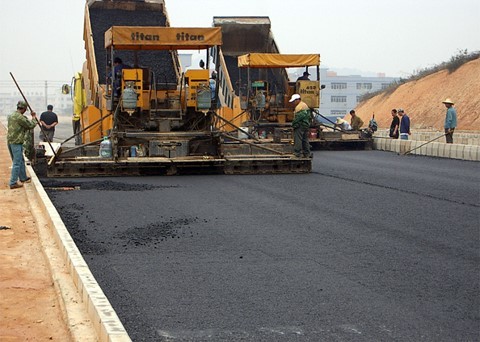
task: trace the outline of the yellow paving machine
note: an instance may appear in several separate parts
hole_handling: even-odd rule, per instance
[[[236,125],[222,115],[218,101],[219,82],[211,77],[210,68],[211,53],[216,61],[222,45],[222,31],[220,27],[186,27],[176,28],[170,27],[164,2],[159,0],[144,1],[100,1],[88,0],[85,10],[84,40],[87,57],[82,72],[77,75],[75,83],[75,109],[79,114],[81,123],[77,138],[81,143],[72,148],[63,146],[39,164],[38,169],[46,168],[46,175],[52,177],[111,176],[130,175],[169,175],[199,173],[245,174],[274,173],[305,173],[311,171],[311,159],[294,157],[291,144],[282,141],[272,142],[262,141],[254,136],[246,142],[231,133],[230,128]],[[196,50],[205,52],[206,68],[182,68],[179,56],[180,50]],[[215,66],[218,75],[220,63]]]

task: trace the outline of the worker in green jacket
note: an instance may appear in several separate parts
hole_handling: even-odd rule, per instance
[[[311,111],[307,104],[301,100],[300,94],[293,94],[288,102],[294,103],[295,107],[294,112],[294,118],[292,122],[293,131],[294,139],[294,153],[296,157],[300,157],[311,158],[312,156],[310,151],[309,134],[309,130],[312,116]]]
[[[10,182],[9,183],[10,189],[14,189],[22,187],[24,183],[30,181],[30,177],[27,177],[25,164],[23,154],[23,145],[28,137],[27,136],[36,125],[36,113],[31,111],[32,120],[28,120],[24,115],[27,109],[27,104],[23,101],[19,101],[17,104],[17,110],[8,116],[8,129],[7,138],[8,148],[12,158],[12,166]]]

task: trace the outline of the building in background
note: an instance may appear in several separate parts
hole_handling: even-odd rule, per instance
[[[31,107],[39,114],[46,110],[47,105],[50,104],[54,106],[54,111],[59,115],[72,115],[73,105],[71,95],[62,94],[62,85],[69,82],[51,81],[18,81],[22,91]],[[12,81],[0,81],[0,116],[2,119],[15,110],[16,103],[20,100],[23,100],[22,96],[20,92]]]
[[[334,71],[324,68],[320,68],[320,81],[321,85],[325,85],[325,88],[321,90],[321,99],[319,113],[326,117],[333,122],[336,117],[345,117],[350,111],[356,107],[359,102],[362,95],[371,92],[375,92],[387,88],[393,82],[398,80],[398,78],[390,77],[386,77],[384,73],[379,73],[375,76],[366,76],[356,75],[340,76]],[[291,69],[289,73],[290,80],[295,80],[303,73],[304,69]],[[311,77],[315,77],[316,72],[311,72]],[[320,120],[324,122],[327,120]]]
[[[321,93],[320,113],[325,116],[330,117],[343,117],[347,115],[351,109],[355,108],[359,102],[362,95],[370,92],[374,92],[385,89],[393,82],[399,79],[392,77],[386,77],[384,73],[380,73],[375,77],[366,77],[358,75],[340,76],[335,72],[325,68],[320,69],[321,84],[326,86]]]
[[[62,94],[62,85],[70,82],[52,81],[18,81],[20,87],[28,102],[34,111],[36,111],[39,119],[41,113],[45,111],[48,104],[54,105],[53,111],[58,115],[59,123],[56,127],[54,142],[61,142],[69,137],[73,134],[71,118],[73,111],[73,104],[71,94]],[[12,81],[0,80],[0,123],[6,126],[7,122],[7,116],[16,110],[16,105],[18,101],[23,99],[21,94]],[[39,130],[38,125],[35,129],[34,138],[37,142]],[[26,116],[30,119],[30,114]]]

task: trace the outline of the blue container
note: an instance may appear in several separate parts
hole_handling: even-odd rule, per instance
[[[131,146],[130,149],[130,157],[137,157],[137,147],[135,146]]]

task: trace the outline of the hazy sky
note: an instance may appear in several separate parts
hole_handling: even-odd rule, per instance
[[[321,53],[322,66],[333,70],[354,69],[363,72],[384,72],[388,76],[408,76],[415,70],[431,66],[448,60],[461,49],[471,51],[480,50],[480,0],[404,0],[400,1],[388,0],[297,0],[293,1],[269,0],[165,0],[171,24],[176,27],[211,27],[213,16],[270,16],[273,34],[282,53]],[[2,34],[0,54],[0,80],[11,80],[9,72],[13,73],[17,80],[49,80],[69,82],[75,71],[80,71],[85,57],[83,35],[84,0],[1,0],[0,25]]]

